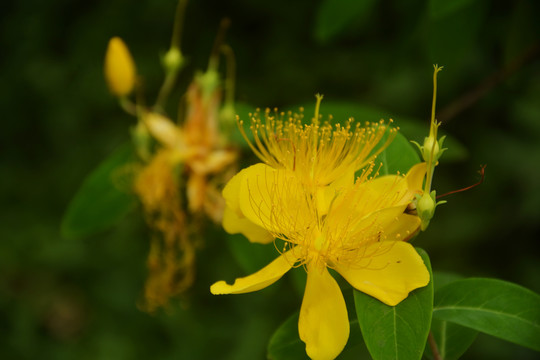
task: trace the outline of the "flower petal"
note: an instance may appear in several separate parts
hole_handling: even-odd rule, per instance
[[[335,264],[335,269],[356,289],[374,297],[388,305],[394,306],[406,298],[410,292],[429,283],[430,278],[429,273],[422,259],[411,244],[400,241],[385,241],[366,247],[364,260],[355,265]]]
[[[407,181],[409,190],[416,192],[421,192],[425,175],[427,170],[427,163],[423,162],[413,166],[408,172],[406,176]]]
[[[335,199],[343,192],[354,184],[355,174],[352,170],[351,172],[345,174],[327,186],[319,186],[317,189],[317,204],[320,217],[327,214],[330,206]]]
[[[230,208],[240,216],[244,216],[241,213],[239,204],[240,188],[245,174],[251,167],[242,170],[230,179],[226,185],[223,190],[223,196],[225,200],[228,207]],[[253,166],[259,166],[259,164]]]
[[[143,119],[145,124],[151,135],[157,139],[162,144],[166,147],[173,149],[176,148],[180,150],[184,150],[186,146],[184,135],[182,132],[181,128],[168,118],[158,113],[149,112],[144,115]]]
[[[240,233],[247,237],[250,242],[266,244],[272,242],[274,238],[268,231],[245,218],[240,218],[230,207],[226,206],[224,211],[223,218],[223,227],[228,233],[233,234]]]
[[[385,239],[387,240],[406,241],[416,234],[420,227],[421,221],[419,217],[417,216],[406,214],[400,214],[394,221],[387,225],[384,231]]]
[[[233,285],[229,285],[224,281],[219,281],[213,284],[210,288],[211,293],[215,295],[248,293],[262,289],[272,284],[281,278],[294,264],[299,259],[294,255],[295,249],[292,249],[277,258],[265,267],[253,274],[245,277],[236,279]]]
[[[293,172],[285,170],[277,170],[263,164],[258,164],[244,170],[244,175],[240,188],[239,205],[241,213],[249,220],[275,234],[280,234],[284,237],[293,237],[298,231],[309,228],[309,224],[317,221],[315,208],[317,204],[313,201],[305,187],[298,179]]]
[[[356,223],[352,219],[351,224],[349,229],[352,239],[362,239],[366,241],[377,239],[377,241],[394,240],[405,240],[410,238],[418,229],[420,225],[420,219],[416,216],[405,214],[403,213],[405,206],[401,205],[376,211],[367,216]],[[357,244],[358,247],[363,244]]]
[[[308,266],[308,273],[306,286],[303,300],[301,308],[298,327],[301,340],[306,344],[306,352],[311,359],[316,360],[335,359],[341,352],[344,348],[348,340],[350,329],[346,306],[342,293],[337,283],[327,270],[318,268],[316,264],[309,263]]]

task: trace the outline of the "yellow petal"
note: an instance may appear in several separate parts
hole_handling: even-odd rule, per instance
[[[422,192],[423,181],[426,174],[427,164],[424,162],[415,165],[410,169],[406,176],[407,181],[409,190],[418,192]]]
[[[168,118],[158,113],[146,113],[143,118],[144,123],[153,137],[166,147],[171,149],[175,148],[181,151],[185,149],[186,147],[185,141],[181,129]]]
[[[410,243],[398,241],[386,241],[368,246],[365,250],[365,258],[357,264],[350,265],[340,264],[334,264],[337,271],[356,289],[374,297],[388,305],[395,306],[407,297],[410,292],[428,284],[430,279],[429,273],[422,259]]]
[[[386,226],[384,231],[385,239],[386,240],[407,241],[419,230],[421,223],[420,217],[407,214],[399,214],[397,218]]]
[[[300,183],[298,179],[292,171],[274,169],[264,164],[258,164],[245,169],[240,189],[239,204],[241,212],[247,219],[275,234],[281,234],[285,237],[291,237],[299,231],[309,228],[309,224],[317,221],[315,208],[317,204],[310,198],[304,185]]]
[[[213,284],[210,288],[211,293],[215,295],[248,293],[262,289],[272,284],[281,278],[294,264],[299,259],[294,255],[295,249],[293,249],[281,255],[276,259],[265,267],[253,274],[245,277],[236,279],[233,285],[229,285],[224,281],[219,281]]]
[[[205,173],[214,173],[221,172],[224,168],[232,163],[236,158],[238,154],[234,151],[230,150],[216,150],[212,152],[207,156],[204,166]]]
[[[306,286],[303,300],[300,312],[299,322],[298,326],[300,338],[306,345],[306,352],[311,359],[316,360],[326,360],[335,359],[341,352],[344,348],[348,340],[350,329],[346,306],[342,293],[337,283],[327,270],[310,263],[308,266],[308,273]]]
[[[351,187],[354,183],[354,179],[355,173],[352,171],[344,175],[333,182],[327,186],[318,187],[317,192],[317,203],[320,216],[327,214],[332,203],[346,188]]]
[[[274,238],[268,231],[245,218],[240,218],[230,207],[226,206],[223,216],[223,227],[228,233],[233,234],[240,233],[247,237],[251,242],[258,243],[266,244],[272,242]]]
[[[118,37],[114,37],[110,39],[106,53],[104,69],[105,73],[105,77],[111,92],[117,96],[123,96],[127,95],[132,91],[135,84],[136,71],[134,62],[128,49],[124,42]]]
[[[352,239],[359,238],[365,241],[374,240],[380,241],[391,240],[405,240],[411,237],[418,230],[420,223],[420,219],[416,216],[404,214],[405,205],[401,205],[393,207],[387,208],[372,213],[368,216],[355,223],[354,219],[350,220],[349,230]],[[356,244],[360,246],[363,244]]]
[[[421,186],[425,172],[425,164],[423,163],[414,166],[407,176],[393,175],[384,176],[371,180],[356,183],[355,185],[348,188],[344,188],[334,201],[331,212],[335,218],[342,219],[354,219],[357,221],[383,209],[402,206],[403,210],[414,199],[414,195],[421,192]]]
[[[227,206],[237,213],[238,216],[243,217],[243,215],[240,209],[239,201],[240,193],[240,188],[244,178],[245,174],[251,172],[250,168],[257,167],[265,167],[268,165],[261,164],[257,164],[242,170],[233,177],[229,181],[226,185],[223,190],[223,196],[226,202]]]

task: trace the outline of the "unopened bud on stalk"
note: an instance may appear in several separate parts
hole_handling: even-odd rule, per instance
[[[136,75],[135,64],[129,50],[123,41],[118,37],[114,37],[110,39],[106,53],[104,67],[105,77],[110,90],[114,95],[120,97],[125,96],[132,92],[135,84]]]
[[[171,47],[165,54],[162,59],[163,65],[167,72],[176,72],[182,67],[184,63],[184,59],[182,54],[179,48],[175,47]]]

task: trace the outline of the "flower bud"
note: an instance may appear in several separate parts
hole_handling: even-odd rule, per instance
[[[115,96],[125,96],[132,92],[133,88],[134,88],[136,75],[135,65],[129,50],[123,41],[118,37],[114,37],[110,39],[106,53],[104,69],[106,80],[110,90]]]
[[[184,62],[184,59],[180,50],[176,47],[171,47],[165,54],[162,59],[163,65],[168,72],[174,72],[181,68]]]
[[[435,162],[438,160],[440,148],[439,144],[437,140],[437,139],[432,136],[431,136],[424,138],[424,143],[422,149],[422,154],[424,161],[429,162]]]
[[[417,203],[416,207],[417,213],[421,221],[421,230],[425,231],[434,215],[436,206],[436,195],[435,191],[432,191],[431,194],[425,193],[421,196]]]

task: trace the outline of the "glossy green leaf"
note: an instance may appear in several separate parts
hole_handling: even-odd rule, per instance
[[[309,359],[305,351],[305,345],[299,338],[298,330],[299,312],[296,312],[285,321],[275,332],[272,336],[268,345],[267,354],[268,359],[273,360],[288,360]],[[338,358],[341,359],[367,359],[369,355],[363,342],[357,319],[353,317],[350,320],[350,332],[349,339],[345,348]]]
[[[437,345],[439,355],[446,360],[452,360],[459,359],[472,344],[476,338],[478,332],[474,330],[452,323],[432,318],[431,332]],[[435,295],[439,289],[452,282],[463,279],[463,276],[453,273],[433,271],[434,287]],[[434,359],[430,346],[426,343],[425,357],[429,359]]]
[[[404,300],[394,307],[386,305],[374,298],[358,291],[354,291],[356,311],[364,340],[371,355],[375,360],[384,359],[412,360],[422,358],[430,327],[433,301],[433,280],[427,286],[415,290]],[[417,248],[418,252],[424,261],[431,275],[431,267],[429,257],[425,251]]]
[[[449,321],[535,350],[540,351],[540,295],[518,285],[500,280],[483,278],[473,278],[452,282],[437,291],[434,306],[433,315],[436,319]]]
[[[128,143],[119,148],[108,158],[104,161],[87,177],[69,205],[62,221],[61,228],[62,235],[67,238],[77,238],[90,235],[106,229],[115,223],[129,212],[134,206],[136,202],[134,197],[125,189],[120,189],[114,179],[120,169],[127,164],[135,160],[132,145]]]
[[[315,28],[315,36],[318,41],[325,42],[345,31],[352,25],[358,27],[362,27],[369,18],[377,1],[373,0],[365,0],[361,1],[353,0],[323,0],[320,4],[316,17]]]

